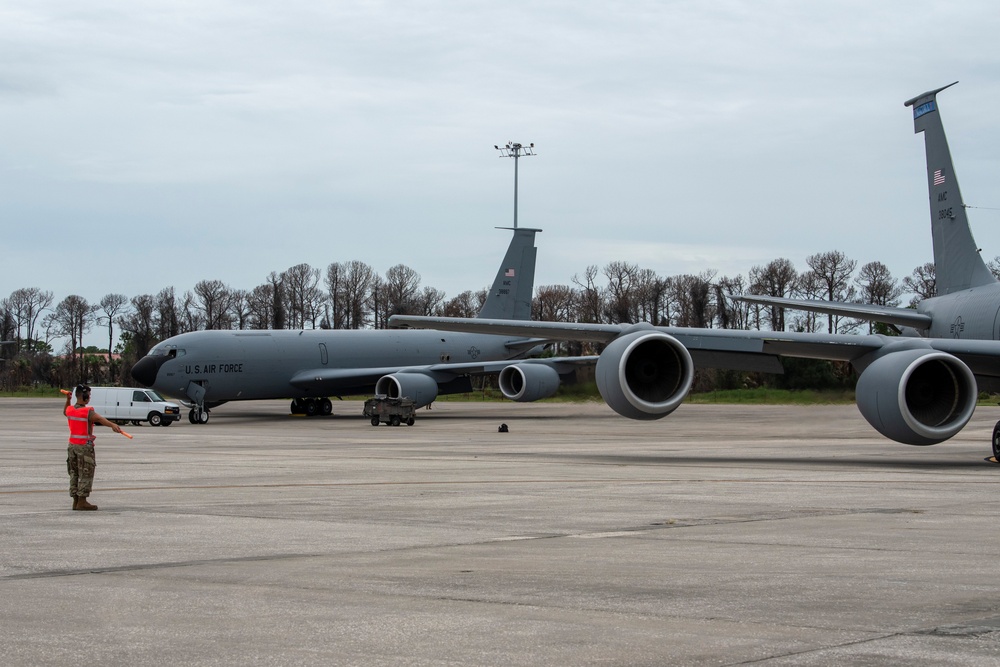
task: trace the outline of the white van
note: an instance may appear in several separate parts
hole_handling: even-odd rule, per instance
[[[176,403],[168,402],[154,390],[124,387],[92,387],[90,405],[100,414],[106,418],[119,424],[131,423],[137,425],[143,421],[148,421],[153,426],[168,426],[175,421],[180,420],[180,406]]]

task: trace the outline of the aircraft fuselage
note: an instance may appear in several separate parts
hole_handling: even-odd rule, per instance
[[[937,297],[926,299],[919,304],[918,311],[931,316],[932,322],[929,332],[929,338],[951,338],[973,340],[1000,340],[1000,284],[989,284]]]
[[[283,330],[245,331],[217,330],[190,332],[173,337],[155,346],[133,371],[135,377],[165,395],[188,400],[192,383],[205,389],[204,402],[214,404],[227,401],[281,398],[295,398],[372,393],[378,377],[404,367],[512,359],[519,354],[506,346],[507,338],[500,336],[400,329],[396,330]],[[343,378],[332,391],[319,392],[300,380],[312,374],[335,374],[343,369]]]

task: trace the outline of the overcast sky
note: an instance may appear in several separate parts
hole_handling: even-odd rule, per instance
[[[958,80],[939,100],[959,178],[975,235],[986,259],[1000,255],[1000,121],[1000,12],[992,1],[710,1],[304,2],[0,0],[0,299],[21,286],[52,290],[57,301],[74,292],[95,303],[112,291],[131,297],[173,285],[180,295],[201,279],[218,279],[235,288],[252,289],[273,272],[304,262],[324,270],[329,263],[362,260],[381,273],[401,262],[448,296],[488,285],[506,248],[513,216],[513,160],[500,158],[493,144],[535,142],[537,156],[520,159],[519,225],[541,228],[536,285],[569,283],[587,267],[622,259],[665,276],[711,270],[730,277],[783,256],[802,270],[809,254],[840,249],[860,264],[883,260],[898,279],[932,258],[922,136],[914,134],[907,98]]]

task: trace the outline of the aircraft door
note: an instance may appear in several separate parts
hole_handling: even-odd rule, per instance
[[[327,347],[325,343],[319,343],[319,347],[321,364],[325,366],[328,365],[329,358],[328,353]]]

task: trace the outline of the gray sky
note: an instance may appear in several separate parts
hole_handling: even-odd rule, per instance
[[[994,1],[860,1],[462,2],[304,2],[0,0],[0,297],[31,286],[97,301],[110,291],[132,296],[172,285],[181,294],[203,278],[250,290],[275,272],[303,262],[324,270],[333,261],[364,260],[380,272],[404,263],[449,297],[488,285],[500,260],[513,216],[513,163],[492,148],[509,140],[535,143],[537,156],[520,160],[519,224],[541,228],[536,285],[568,283],[588,266],[624,260],[664,275],[710,271],[732,276],[782,256],[802,270],[809,254],[839,249],[861,264],[880,259],[900,279],[931,258],[923,147],[904,100],[959,79],[939,102],[966,201],[974,233],[986,259],[1000,254],[999,170],[1000,14]]]

